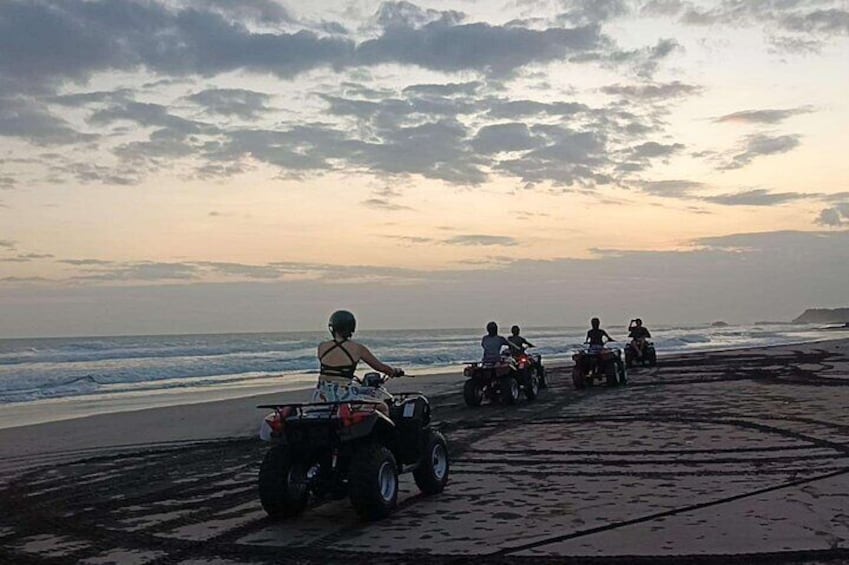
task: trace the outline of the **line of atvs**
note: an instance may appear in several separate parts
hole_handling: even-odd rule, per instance
[[[271,443],[259,470],[259,496],[263,509],[273,519],[299,516],[310,503],[348,498],[357,513],[366,520],[375,520],[388,516],[397,506],[400,473],[411,473],[418,488],[427,496],[442,492],[448,480],[450,464],[446,439],[431,425],[431,408],[427,397],[418,392],[389,393],[384,386],[390,377],[369,372],[355,384],[373,389],[374,399],[335,402],[291,403],[259,406],[273,410],[263,421],[260,437]],[[485,398],[507,404],[515,404],[523,393],[529,402],[536,398],[540,389],[547,387],[546,371],[539,356],[523,352],[504,356],[498,363],[470,363],[465,367],[464,400],[468,406],[479,406]],[[624,365],[619,350],[605,348],[598,351],[584,349],[574,355],[573,383],[578,389],[602,380],[609,385],[625,384],[625,365],[635,362],[626,349]],[[644,349],[640,361],[647,364],[655,364],[654,347]]]

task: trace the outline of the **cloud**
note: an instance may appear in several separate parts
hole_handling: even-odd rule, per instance
[[[149,282],[183,280],[183,281],[197,279],[199,273],[197,265],[182,263],[174,263],[151,261],[145,261],[125,263],[102,262],[90,260],[83,270],[84,274],[76,275],[72,280],[85,281],[142,281]]]
[[[668,157],[684,149],[684,145],[679,143],[667,144],[663,144],[651,141],[636,146],[631,149],[631,158],[636,159],[650,159],[662,157]]]
[[[639,101],[654,101],[679,98],[701,93],[703,89],[699,86],[683,83],[679,81],[674,81],[669,83],[630,85],[615,84],[604,87],[600,90],[605,94],[618,96]]]
[[[730,161],[719,168],[726,170],[739,169],[749,164],[755,159],[759,157],[785,153],[791,151],[800,145],[801,136],[796,134],[775,136],[764,134],[756,134],[745,137],[743,150],[732,156]]]
[[[471,141],[471,145],[477,153],[492,154],[502,152],[520,151],[532,149],[539,146],[543,141],[539,138],[532,137],[527,125],[523,123],[506,123],[486,126],[480,128],[475,136]]]
[[[226,17],[235,21],[242,21],[246,20],[269,24],[274,24],[284,22],[292,22],[293,18],[282,4],[273,0],[205,0],[204,5],[214,12],[219,13]],[[190,0],[180,0],[179,4],[185,8],[193,8],[198,5]]]
[[[811,197],[812,195],[804,193],[794,192],[772,193],[763,189],[755,189],[746,191],[713,196],[703,197],[702,200],[713,203],[718,204],[734,206],[768,206]]]
[[[5,56],[0,61],[0,74],[16,92],[44,92],[66,81],[82,82],[96,72],[146,70],[167,77],[206,76],[240,70],[267,73],[286,79],[320,67],[345,68],[393,63],[410,64],[438,71],[474,70],[494,74],[508,74],[527,64],[562,60],[571,54],[602,47],[598,26],[538,30],[477,23],[461,23],[461,13],[424,10],[406,2],[384,3],[377,14],[380,35],[357,43],[345,37],[320,35],[306,28],[289,33],[272,26],[263,31],[250,29],[244,22],[292,23],[291,16],[278,4],[270,1],[194,3],[121,0],[68,0],[64,2],[32,2],[8,0],[0,4],[0,48]],[[326,21],[321,27],[344,31],[340,26]]]
[[[736,323],[764,319],[790,320],[806,307],[838,305],[845,301],[849,264],[849,230],[826,230],[810,232],[787,231],[727,235],[690,241],[687,249],[674,251],[620,250],[585,259],[526,260],[508,257],[496,261],[480,249],[483,262],[478,269],[469,264],[452,271],[419,271],[367,266],[327,266],[325,271],[312,271],[315,265],[292,263],[267,264],[288,272],[312,274],[279,281],[229,276],[231,282],[204,283],[181,281],[139,284],[100,282],[92,285],[47,283],[29,287],[8,280],[0,296],[0,334],[10,336],[67,333],[161,333],[164,328],[184,332],[317,328],[326,319],[328,304],[348,304],[369,327],[462,327],[474,319],[489,320],[495,303],[503,320],[526,320],[526,324],[552,325],[579,324],[596,314],[621,333],[628,319],[638,314],[650,324],[725,320]],[[50,309],[33,309],[32,303],[50,303]],[[386,281],[375,294],[374,279]],[[516,288],[522,289],[523,300],[515,300]],[[636,299],[640,310],[633,311]]]
[[[540,146],[517,158],[501,160],[494,164],[496,170],[516,176],[528,183],[551,182],[557,185],[569,186],[576,184],[586,185],[609,182],[610,178],[603,172],[609,163],[606,151],[606,140],[603,134],[592,131],[577,131],[564,127],[539,125],[531,128],[531,132],[542,139]]]
[[[81,133],[69,125],[67,121],[51,113],[44,105],[37,101],[29,98],[5,98],[0,95],[0,136],[11,137],[18,137],[40,145],[67,144],[84,142],[96,139],[96,135]]]
[[[410,210],[413,208],[395,203],[385,198],[370,198],[363,201],[362,204],[367,207],[380,210],[391,211]]]
[[[403,89],[404,94],[412,96],[438,96],[443,97],[447,96],[462,95],[468,96],[476,94],[483,86],[483,83],[478,81],[472,81],[461,83],[433,84],[421,84],[411,85]]]
[[[835,228],[849,226],[849,202],[844,202],[829,208],[823,209],[816,220],[816,223],[823,226]]]
[[[420,27],[435,22],[443,22],[451,24],[461,22],[465,17],[462,13],[455,11],[441,11],[429,9],[424,9],[409,2],[403,1],[384,1],[380,5],[374,18],[377,25],[385,29],[399,28],[403,29]]]
[[[719,117],[714,120],[717,123],[731,122],[736,123],[767,124],[777,124],[791,117],[802,114],[810,113],[814,111],[813,106],[804,106],[790,109],[775,109],[753,110],[742,111],[729,114]]]
[[[30,262],[35,260],[48,259],[53,258],[53,255],[49,254],[27,253],[25,254],[19,254],[14,257],[0,258],[0,262],[12,262],[19,263]]]
[[[623,0],[563,0],[562,4],[566,11],[558,16],[557,20],[561,22],[567,22],[578,25],[583,24],[594,24],[604,22],[627,15],[631,12],[629,5]]]
[[[702,190],[705,186],[703,183],[689,180],[663,180],[661,181],[646,181],[639,183],[639,187],[643,191],[653,195],[665,197],[688,197],[695,191]]]
[[[361,65],[373,65],[393,62],[413,65],[432,70],[450,72],[465,70],[475,70],[494,75],[505,75],[531,63],[544,63],[565,59],[567,55],[595,49],[601,45],[599,29],[593,25],[571,29],[551,28],[540,31],[516,27],[494,26],[486,23],[456,24],[440,20],[417,28],[402,26],[389,28],[378,38],[364,41],[357,47],[355,59]]]
[[[206,113],[228,116],[235,116],[245,120],[252,120],[269,110],[267,104],[272,97],[268,94],[256,92],[244,89],[207,89],[186,97],[186,99],[204,107]]]
[[[782,26],[791,31],[798,31],[810,33],[819,33],[841,35],[849,35],[849,11],[837,9],[819,9],[805,13],[794,13],[783,16],[780,21]]]
[[[505,236],[499,236],[475,234],[468,234],[466,235],[458,235],[444,240],[442,242],[450,245],[473,246],[514,246],[518,245],[518,241],[514,238]]]

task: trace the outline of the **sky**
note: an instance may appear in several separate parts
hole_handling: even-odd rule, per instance
[[[475,327],[491,319],[528,325],[581,325],[593,314],[617,326],[638,315],[648,323],[747,322],[791,319],[808,307],[848,306],[849,298],[849,0],[461,0],[449,1],[292,0],[4,0],[0,13],[0,337],[322,329],[333,309],[350,308],[368,328]]]

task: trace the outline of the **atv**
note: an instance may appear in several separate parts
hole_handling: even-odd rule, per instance
[[[387,377],[376,373],[369,373],[356,383],[374,389],[375,398],[346,401],[263,405],[258,407],[274,409],[263,421],[259,436],[272,444],[266,454],[259,471],[259,497],[263,508],[272,519],[295,517],[303,512],[310,501],[349,498],[356,512],[367,521],[381,519],[392,513],[397,504],[400,473],[412,472],[416,484],[425,495],[441,493],[448,481],[449,463],[446,440],[441,433],[432,428],[430,404],[427,398],[419,392],[388,393],[384,387]]]
[[[630,342],[626,345],[624,354],[626,367],[630,368],[635,364],[652,367],[656,365],[657,361],[657,354],[654,345],[651,341],[646,341],[643,350],[642,358],[638,356],[636,347],[633,342]]]
[[[464,375],[467,379],[464,385],[464,399],[466,404],[471,407],[479,407],[484,398],[510,405],[514,404],[519,400],[520,392],[524,392],[526,398],[531,401],[536,399],[540,390],[539,370],[535,368],[531,361],[531,357],[524,354],[519,355],[515,358],[507,354],[502,354],[500,361],[495,363],[476,362],[468,364],[464,369]]]
[[[592,386],[598,381],[604,380],[607,386],[614,386],[623,385],[627,382],[626,370],[621,358],[621,351],[617,349],[602,348],[598,349],[585,348],[574,353],[572,357],[575,363],[572,373],[573,386],[577,389],[582,389],[588,386]]]
[[[521,353],[513,352],[513,357],[517,364],[520,370],[528,369],[531,373],[535,373],[538,381],[539,389],[545,389],[548,387],[545,368],[542,363],[541,355],[537,354],[531,354],[527,353],[527,345],[525,345]]]

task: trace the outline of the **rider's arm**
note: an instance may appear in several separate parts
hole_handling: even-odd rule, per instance
[[[392,367],[381,362],[364,346],[360,345],[361,351],[360,350],[361,359],[367,363],[372,368],[385,374],[392,375],[398,371]]]
[[[590,331],[588,331],[586,336],[585,341],[584,343],[588,343],[590,340]]]
[[[524,343],[530,348],[534,348],[536,346],[530,342],[526,339],[524,339]]]
[[[502,337],[502,345],[506,345],[512,350],[521,351],[522,349],[521,347],[515,344],[511,341],[508,339]]]
[[[603,336],[607,338],[608,341],[614,341],[616,340],[609,336],[605,330],[602,330],[603,334]]]
[[[651,334],[650,334],[649,330],[646,329],[645,332],[645,336],[643,337],[650,338],[651,338]]]

